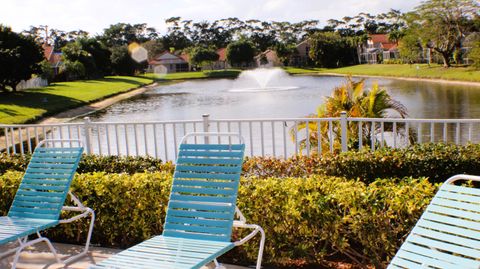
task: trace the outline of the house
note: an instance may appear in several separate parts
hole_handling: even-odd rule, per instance
[[[399,58],[398,46],[396,42],[389,41],[387,34],[369,34],[367,41],[358,48],[359,62],[362,63],[368,63],[373,64],[378,63],[384,60],[396,59]]]
[[[282,62],[280,60],[277,55],[277,53],[273,50],[269,49],[255,56],[254,61],[255,59],[256,66],[263,67],[272,67],[283,66]]]
[[[309,39],[307,39],[303,41],[296,45],[296,52],[292,55],[290,59],[289,64],[293,66],[307,66],[311,61],[309,54],[310,49],[311,47],[311,43]]]
[[[164,51],[164,52],[158,55],[149,61],[149,70],[158,73],[167,73],[182,72],[189,71],[188,54],[183,54],[177,55],[168,51]]]
[[[311,43],[309,39],[307,39],[296,45],[296,49],[293,53],[288,60],[288,65],[295,66],[307,66],[311,64],[311,60],[309,54],[311,46]],[[255,62],[257,66],[273,67],[276,66],[283,66],[284,64],[280,59],[277,54],[275,50],[268,49],[255,57]]]
[[[231,67],[226,58],[226,48],[219,48],[221,49],[217,49],[216,53],[219,55],[219,59],[212,64],[212,69],[218,70],[220,69],[224,69],[231,68]]]
[[[63,63],[62,62],[62,52],[54,52],[54,47],[45,42],[42,46],[44,54],[44,58],[49,62],[54,72],[54,75],[58,75],[60,67]],[[48,86],[48,80],[40,77],[32,77],[27,80],[22,80],[16,85],[16,90],[23,90],[33,88],[38,88]]]
[[[155,57],[149,61],[149,66],[148,70],[151,72],[166,73],[181,72],[185,72],[191,70],[189,55],[186,53],[177,54],[166,51]],[[215,70],[224,69],[231,68],[231,67],[226,58],[226,48],[219,48],[216,52],[219,56],[218,60],[214,62],[210,65],[203,67],[206,68]]]
[[[59,72],[60,68],[63,64],[62,59],[62,52],[55,51],[54,47],[47,43],[43,43],[42,47],[44,51],[44,58],[49,62],[51,66],[54,71],[54,73],[56,76]]]

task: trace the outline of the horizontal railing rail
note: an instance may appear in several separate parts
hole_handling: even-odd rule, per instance
[[[105,155],[138,156],[150,156],[168,161],[176,160],[177,149],[182,137],[191,132],[239,132],[245,139],[247,156],[271,156],[285,158],[295,155],[308,155],[325,152],[337,152],[367,148],[374,150],[384,147],[405,147],[416,143],[439,142],[462,144],[480,142],[480,119],[425,119],[381,118],[348,118],[344,112],[339,117],[325,118],[276,118],[246,119],[213,119],[204,114],[202,119],[194,120],[131,122],[92,122],[88,117],[81,122],[42,125],[38,124],[0,125],[0,151],[12,154],[22,154],[31,153],[37,144],[44,139],[78,139],[83,141],[87,153]],[[208,141],[226,143],[231,141],[232,137],[213,137]],[[203,139],[195,137],[195,142],[204,143]]]

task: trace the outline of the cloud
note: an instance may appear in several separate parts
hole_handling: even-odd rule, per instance
[[[185,19],[191,19],[195,21],[220,19],[230,17],[237,17],[244,20],[249,19],[256,19],[270,21],[297,21],[313,19],[319,20],[323,26],[328,19],[355,15],[361,12],[368,12],[374,14],[387,11],[391,8],[407,11],[419,4],[421,0],[372,0],[368,1],[348,0],[335,1],[329,0],[204,0],[159,0],[155,1],[145,0],[71,0],[67,2],[63,0],[2,0],[2,9],[9,12],[3,12],[0,23],[11,25],[16,32],[26,29],[31,25],[46,24],[54,28],[65,30],[83,29],[93,33],[99,33],[111,24],[120,22],[133,23],[146,23],[160,30],[165,30],[164,20],[173,16],[180,16]]]
[[[286,0],[268,0],[264,3],[263,8],[266,11],[274,11],[282,9],[284,9],[288,3]]]

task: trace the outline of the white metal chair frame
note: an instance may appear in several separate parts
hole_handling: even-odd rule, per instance
[[[16,268],[21,252],[28,247],[41,242],[45,242],[50,250],[53,254],[57,263],[61,263],[66,265],[88,254],[95,218],[95,213],[91,208],[87,207],[69,190],[68,195],[75,206],[63,206],[61,211],[79,212],[79,214],[67,219],[60,219],[59,224],[71,223],[82,218],[86,218],[90,216],[90,223],[86,241],[83,251],[75,255],[73,255],[63,260],[59,256],[56,250],[49,239],[41,235],[39,231],[36,232],[37,238],[29,241],[27,236],[17,239],[18,246],[8,250],[0,254],[0,259],[5,258],[15,253],[15,256],[12,265],[12,269]],[[37,146],[38,147],[49,144],[49,143],[53,144],[57,142],[62,144],[67,143],[71,144],[76,142],[80,147],[83,143],[79,140],[50,139],[41,141]]]

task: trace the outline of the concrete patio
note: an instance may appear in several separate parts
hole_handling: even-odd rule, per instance
[[[121,250],[96,247],[92,247],[89,255],[67,266],[56,263],[53,255],[49,252],[45,244],[40,243],[27,251],[22,252],[17,268],[20,269],[58,269],[62,268],[77,269],[87,269],[90,264],[97,263],[111,256],[120,251]],[[53,244],[62,258],[80,252],[81,250],[81,246],[55,243]],[[13,255],[0,261],[0,269],[6,269],[11,268],[11,263],[13,260]],[[226,269],[245,269],[247,268],[233,265],[225,265]],[[211,264],[202,268],[203,269],[213,269],[215,265]],[[0,246],[0,252],[2,252],[9,246]]]

